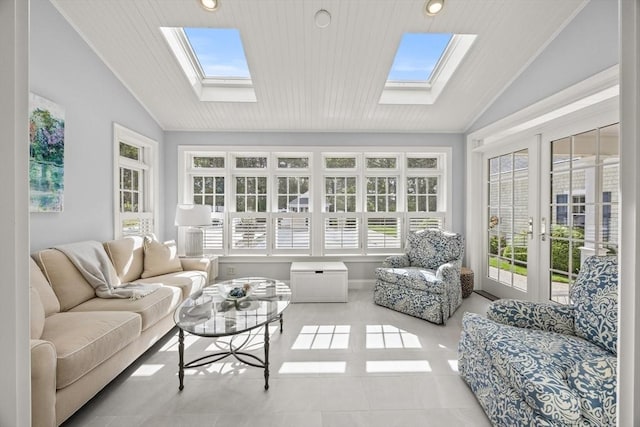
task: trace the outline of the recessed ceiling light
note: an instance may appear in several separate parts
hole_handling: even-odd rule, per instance
[[[425,13],[429,16],[434,16],[439,13],[442,9],[444,5],[444,0],[427,0],[426,4],[425,5]]]
[[[325,9],[321,9],[316,12],[314,19],[315,19],[315,23],[318,28],[324,28],[328,27],[331,21],[331,17],[330,13],[326,10]]]
[[[201,7],[208,11],[214,11],[219,8],[220,2],[220,0],[197,0]]]

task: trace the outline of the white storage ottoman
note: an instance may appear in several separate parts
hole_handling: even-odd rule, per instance
[[[348,272],[347,268],[343,262],[292,262],[290,272],[290,285],[292,294],[291,302],[347,302],[348,288]]]

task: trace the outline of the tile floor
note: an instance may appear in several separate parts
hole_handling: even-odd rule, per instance
[[[491,425],[473,395],[457,373],[457,350],[462,314],[466,311],[484,313],[490,301],[474,292],[463,304],[445,326],[438,326],[373,304],[371,290],[349,290],[349,303],[291,304],[285,312],[284,333],[280,334],[275,323],[271,325],[271,366],[270,389],[264,392],[263,371],[226,359],[215,364],[186,371],[184,391],[178,391],[177,364],[177,331],[172,331],[68,420],[63,427],[132,426],[266,426],[291,427],[487,426]],[[185,358],[191,361],[213,345],[214,340],[187,336]],[[251,345],[262,356],[262,332],[253,337]],[[217,345],[226,345],[223,339]]]

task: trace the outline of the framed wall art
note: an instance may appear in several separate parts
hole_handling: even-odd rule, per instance
[[[64,177],[64,151],[65,117],[64,109],[55,103],[30,92],[29,118],[30,156],[29,169],[30,191],[30,212],[63,212]]]

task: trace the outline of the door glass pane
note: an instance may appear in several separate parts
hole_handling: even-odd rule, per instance
[[[549,276],[551,285],[549,298],[553,301],[565,304],[570,303],[569,292],[582,264],[587,257],[594,255],[616,254],[618,245],[619,159],[619,126],[615,124],[557,140],[552,142],[551,177],[550,176],[551,195],[549,216],[551,220],[550,235],[550,264]]]
[[[504,285],[524,291],[527,291],[527,256],[529,217],[528,196],[529,189],[528,154],[527,149],[488,159],[488,199],[487,212],[489,220],[487,227],[487,236],[488,248],[487,252],[488,276]]]

